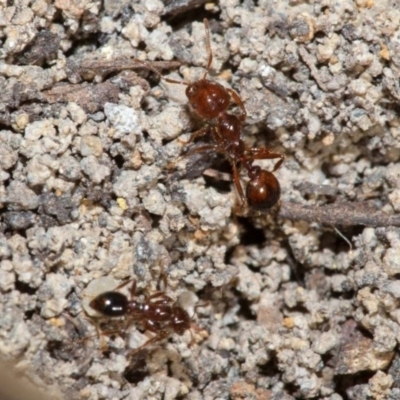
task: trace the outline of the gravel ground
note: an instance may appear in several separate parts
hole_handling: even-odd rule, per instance
[[[0,222],[0,358],[16,365],[16,370],[57,399],[211,399],[282,399],[400,399],[400,356],[396,350],[400,337],[400,106],[400,0],[331,1],[224,0],[214,3],[194,0],[107,0],[101,1],[79,0],[0,0]],[[191,82],[202,76],[207,63],[203,18],[209,18],[214,58],[209,78],[234,88],[243,99],[248,115],[242,134],[249,146],[268,146],[286,155],[286,161],[276,173],[282,188],[281,203],[269,213],[241,212],[224,157],[207,153],[183,157],[189,134],[203,125],[188,108],[184,85],[167,83],[135,60],[146,60],[166,77]],[[87,314],[84,302],[104,275],[118,282],[136,277],[139,289],[155,290],[162,270],[168,275],[168,295],[190,308],[199,300],[193,329],[128,358],[129,351],[144,342],[147,336],[133,325],[123,336],[96,336],[96,322]],[[260,164],[269,169],[273,164],[263,160]]]

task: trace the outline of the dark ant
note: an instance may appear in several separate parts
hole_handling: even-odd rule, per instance
[[[132,322],[139,322],[144,330],[157,334],[148,340],[142,345],[131,352],[131,355],[148,346],[164,339],[174,333],[182,336],[191,326],[191,318],[187,312],[162,291],[158,291],[151,295],[146,295],[142,301],[135,299],[136,295],[136,280],[133,279],[123,283],[113,290],[102,293],[89,302],[90,307],[96,311],[104,317],[117,318],[125,317],[127,327]],[[132,280],[132,286],[130,290],[130,298],[117,291],[131,282]],[[167,278],[163,277],[165,288]]]
[[[186,93],[191,109],[208,125],[193,133],[187,143],[191,143],[198,137],[210,134],[214,143],[198,147],[188,152],[188,154],[211,151],[224,154],[231,165],[233,173],[233,180],[242,203],[242,208],[246,203],[252,208],[258,210],[265,210],[271,208],[278,202],[280,195],[280,185],[273,173],[281,166],[284,160],[283,154],[273,152],[266,148],[248,148],[241,138],[242,127],[247,115],[244,105],[238,94],[233,90],[225,87],[218,83],[207,79],[213,58],[210,39],[210,33],[208,20],[204,19],[206,34],[206,45],[208,53],[208,60],[205,73],[202,79],[191,83],[163,78],[167,82],[187,85]],[[254,160],[271,159],[280,158],[271,172],[254,165]],[[244,194],[238,170],[238,164],[247,170],[248,181]],[[228,109],[233,101],[241,111],[239,115],[228,113]],[[160,72],[150,68],[160,76]]]

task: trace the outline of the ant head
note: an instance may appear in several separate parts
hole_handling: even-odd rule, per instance
[[[190,105],[199,116],[204,119],[211,119],[215,118],[229,107],[230,103],[230,96],[228,91],[220,84],[206,79],[201,79],[188,85],[186,89],[186,95],[188,98]]]
[[[173,331],[180,335],[183,335],[186,330],[190,329],[191,318],[188,314],[184,309],[180,307],[176,307],[174,310],[173,322],[172,327],[173,327]]]
[[[109,291],[101,294],[96,297],[89,303],[90,307],[96,311],[104,316],[111,317],[119,317],[125,315],[127,311],[128,304],[128,300],[126,296],[121,293],[114,291]]]
[[[266,210],[274,206],[280,198],[280,186],[278,181],[274,175],[270,172],[263,170],[258,167],[255,167],[249,174],[250,180],[246,188],[246,195],[249,206],[256,210]]]

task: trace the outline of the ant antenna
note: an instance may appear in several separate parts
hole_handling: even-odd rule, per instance
[[[135,61],[135,62],[141,65],[145,68],[153,72],[158,76],[160,80],[163,80],[169,83],[179,84],[188,86],[189,85],[188,83],[184,81],[180,81],[169,78],[167,78],[163,77],[161,73],[151,65],[148,61],[136,60]]]
[[[203,79],[206,79],[206,77],[211,66],[213,58],[212,49],[211,50],[210,32],[209,23],[208,19],[205,18],[203,21],[205,27],[206,33],[206,44],[208,55],[208,60],[205,75],[204,73]]]

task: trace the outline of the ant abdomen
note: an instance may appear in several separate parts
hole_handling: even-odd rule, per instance
[[[101,294],[96,297],[89,303],[90,307],[96,311],[100,314],[107,317],[121,317],[126,315],[128,307],[128,298],[124,295],[116,291],[109,291]]]
[[[265,210],[274,206],[278,201],[280,197],[280,184],[274,174],[268,171],[259,169],[254,173],[249,173],[250,180],[247,185],[246,190],[246,197],[249,206],[256,210]]]

